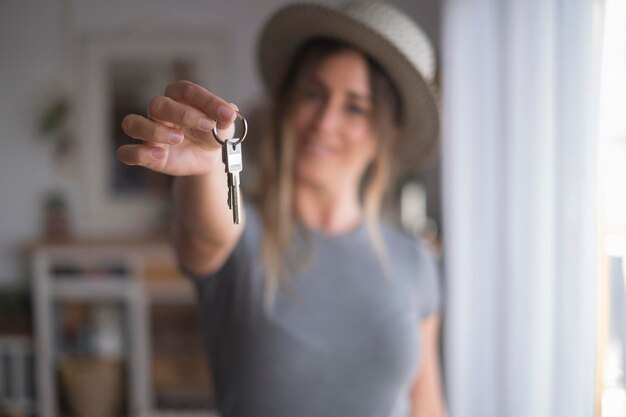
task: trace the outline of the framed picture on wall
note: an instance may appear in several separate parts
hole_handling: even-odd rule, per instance
[[[136,30],[88,37],[80,42],[77,74],[81,74],[79,86],[76,91],[76,109],[81,159],[81,191],[76,223],[78,235],[113,235],[117,237],[150,235],[161,232],[167,225],[172,178],[140,167],[126,166],[116,159],[116,149],[123,144],[138,142],[125,135],[121,127],[122,118],[129,113],[146,115],[149,101],[153,96],[162,95],[167,84],[178,79],[187,79],[217,91],[228,89],[228,49],[224,37],[212,32],[202,31],[192,32]]]

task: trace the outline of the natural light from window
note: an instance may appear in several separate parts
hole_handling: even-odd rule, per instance
[[[602,408],[602,417],[622,417],[626,415],[625,365],[626,351],[626,287],[625,283],[626,241],[626,0],[606,0],[604,14],[604,33],[602,59],[600,113],[600,211],[600,224],[603,262],[606,266],[608,298],[608,328],[604,350]]]

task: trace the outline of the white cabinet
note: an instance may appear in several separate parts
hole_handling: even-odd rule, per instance
[[[31,365],[33,360],[32,343],[31,339],[26,336],[6,336],[0,336],[0,415],[2,415],[2,409],[14,410],[26,416],[31,416],[33,413],[33,395]]]
[[[37,391],[37,415],[41,417],[62,417],[79,413],[89,413],[88,409],[103,400],[108,408],[115,401],[120,403],[118,415],[136,417],[176,415],[181,416],[215,416],[210,410],[210,400],[205,406],[182,410],[160,408],[154,380],[156,369],[161,369],[152,344],[156,323],[151,323],[151,311],[158,311],[161,306],[183,306],[189,310],[195,310],[195,295],[190,282],[177,275],[172,253],[166,242],[75,242],[75,243],[39,245],[33,250],[33,302],[35,325],[35,347]],[[82,320],[89,321],[89,338],[74,327],[65,325]],[[188,376],[192,379],[204,381],[202,373],[208,371],[207,366],[194,366]],[[201,340],[198,329],[193,331],[194,339]],[[205,394],[210,395],[208,385]]]

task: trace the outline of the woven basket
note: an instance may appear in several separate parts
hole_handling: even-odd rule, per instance
[[[122,377],[122,364],[120,360],[112,360],[100,358],[71,358],[63,361],[60,366],[60,373],[68,404],[73,414],[77,417],[118,417],[123,396]]]

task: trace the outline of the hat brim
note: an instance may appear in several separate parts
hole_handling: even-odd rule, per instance
[[[281,10],[270,19],[262,32],[257,50],[261,75],[272,95],[276,94],[299,48],[308,41],[317,38],[334,38],[353,46],[367,55],[380,65],[388,75],[400,94],[403,108],[404,120],[401,137],[396,147],[396,156],[394,163],[400,164],[399,175],[416,170],[434,148],[439,134],[439,115],[437,101],[430,86],[407,56],[389,39],[358,20],[340,11],[320,5],[305,4],[288,6]]]

